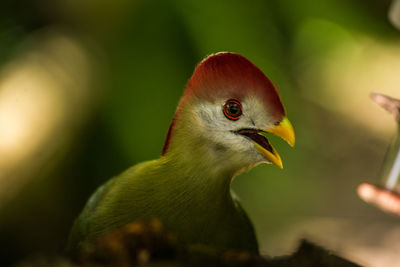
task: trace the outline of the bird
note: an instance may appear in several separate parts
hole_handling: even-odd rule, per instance
[[[68,251],[78,251],[100,236],[134,221],[157,218],[185,244],[203,246],[222,251],[247,251],[251,253],[259,253],[259,247],[253,225],[231,188],[232,180],[238,175],[262,163],[270,163],[283,169],[281,157],[267,139],[270,134],[278,136],[287,142],[290,146],[294,146],[295,136],[292,125],[288,119],[277,88],[259,68],[243,56],[233,52],[218,52],[208,56],[198,63],[188,82],[174,114],[159,158],[139,163],[109,180],[97,189],[87,202],[83,210],[75,222],[70,233]]]

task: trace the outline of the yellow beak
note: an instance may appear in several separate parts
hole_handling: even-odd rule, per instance
[[[264,130],[267,132],[275,135],[281,138],[287,142],[291,147],[293,147],[295,143],[295,134],[292,125],[286,116],[284,119],[277,125],[271,129],[267,130]]]
[[[273,134],[281,138],[286,141],[289,145],[293,147],[295,143],[295,134],[292,126],[290,122],[287,117],[284,117],[284,118],[279,124],[272,128],[263,130],[265,132]],[[275,149],[271,144],[272,150],[272,152],[269,151],[265,149],[261,146],[256,143],[255,143],[257,151],[258,151],[263,155],[272,163],[277,166],[283,169],[283,165],[280,156]]]

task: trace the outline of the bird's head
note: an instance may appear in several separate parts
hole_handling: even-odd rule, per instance
[[[281,168],[282,164],[280,156],[273,146],[268,142],[268,134],[279,136],[293,146],[295,142],[295,135],[291,124],[287,118],[277,90],[273,84],[264,74],[261,70],[244,57],[234,53],[223,52],[211,55],[199,63],[188,83],[184,94],[179,103],[177,111],[171,124],[163,150],[163,155],[168,154],[170,150],[180,147],[180,152],[184,151],[194,154],[202,153],[206,157],[215,162],[228,161],[234,165],[243,168],[260,163],[272,163]]]

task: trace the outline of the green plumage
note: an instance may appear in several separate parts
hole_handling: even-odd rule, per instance
[[[192,175],[188,173],[182,176],[178,175],[180,166],[167,157],[161,157],[160,159],[141,163],[129,169],[119,176],[114,178],[98,189],[96,193],[91,197],[82,213],[76,221],[72,231],[69,246],[70,250],[76,250],[85,242],[92,240],[101,234],[136,220],[156,217],[164,223],[166,227],[176,233],[179,239],[190,244],[199,244],[206,245],[220,249],[237,249],[258,252],[258,247],[253,228],[248,218],[239,205],[237,201],[233,199],[230,193],[230,182],[232,177],[228,176],[222,177],[210,177],[199,169]]]

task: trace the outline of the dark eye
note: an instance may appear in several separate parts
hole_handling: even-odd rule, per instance
[[[224,114],[228,119],[233,120],[238,120],[242,114],[242,107],[239,101],[234,99],[229,99],[224,105]]]

